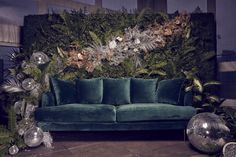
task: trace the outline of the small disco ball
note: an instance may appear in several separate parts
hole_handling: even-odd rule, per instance
[[[30,91],[34,89],[36,85],[36,81],[35,83],[34,79],[30,78],[28,78],[22,81],[22,88],[28,91]]]
[[[226,144],[225,144],[223,148],[223,153],[224,157],[236,157],[236,142],[230,142]]]
[[[43,52],[39,52],[41,51],[37,52],[34,52],[31,57],[31,61],[36,64],[39,65],[45,64],[45,63],[49,62],[49,57]]]
[[[14,145],[10,147],[8,151],[10,155],[14,155],[18,153],[19,152],[19,148],[16,146],[18,145]]]
[[[210,154],[215,153],[220,151],[226,142],[227,136],[228,136],[230,131],[228,127],[225,125],[225,121],[215,114],[211,113],[201,113],[192,117],[192,118],[189,122],[187,128],[187,135],[190,143],[197,149],[202,152]]]
[[[43,132],[40,128],[36,127],[34,127],[29,129],[25,132],[24,137],[24,141],[27,146],[32,147],[36,147],[40,145],[43,141]]]

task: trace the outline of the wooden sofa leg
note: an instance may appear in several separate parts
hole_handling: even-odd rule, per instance
[[[184,142],[186,142],[186,129],[183,130],[184,136]]]

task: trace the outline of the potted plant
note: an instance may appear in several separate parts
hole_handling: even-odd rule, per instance
[[[223,102],[226,99],[222,99],[217,95],[216,88],[217,86],[221,84],[219,81],[211,80],[213,81],[202,81],[197,75],[197,70],[195,69],[190,70],[192,71],[183,71],[184,74],[187,80],[186,82],[185,91],[188,92],[192,92],[193,96],[193,103],[194,107],[196,107],[199,112],[204,112],[204,111],[216,113],[220,106]]]

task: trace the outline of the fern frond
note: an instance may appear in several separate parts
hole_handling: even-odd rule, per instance
[[[222,83],[218,81],[209,81],[203,84],[204,88],[205,87],[213,85],[220,85]]]
[[[89,31],[90,36],[95,44],[100,45],[102,43],[98,36],[93,32],[91,31]]]
[[[150,39],[146,38],[146,39],[141,41],[140,48],[142,50],[145,52],[148,52],[158,47],[158,45],[155,40]]]
[[[10,93],[23,92],[24,90],[21,86],[20,82],[14,78],[11,78],[7,79],[5,83],[2,85],[2,89],[7,92]]]

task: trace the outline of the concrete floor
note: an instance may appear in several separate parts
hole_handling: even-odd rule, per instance
[[[188,141],[183,141],[183,133],[180,131],[161,131],[139,131],[137,132],[62,132],[52,133],[54,140],[54,149],[48,149],[42,146],[28,150],[22,151],[14,157],[192,157],[200,154],[196,151],[190,146]]]

